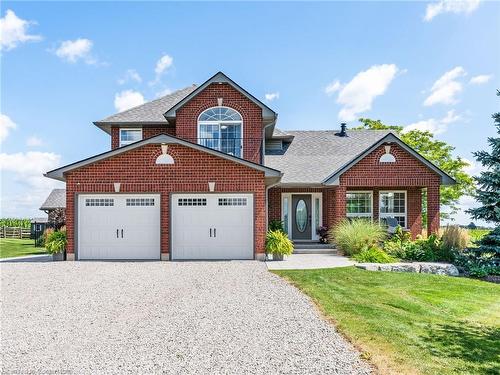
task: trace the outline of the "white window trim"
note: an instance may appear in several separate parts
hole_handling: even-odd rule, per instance
[[[371,218],[373,221],[374,201],[374,196],[373,191],[363,190],[352,190],[350,191],[346,191],[346,203],[345,201],[346,207],[346,217],[355,218]],[[370,194],[371,200],[371,212],[370,214],[364,213],[347,213],[347,194],[351,194],[349,193],[365,193]]]
[[[122,130],[133,131],[140,131],[141,137],[140,141],[141,140],[143,139],[143,129],[141,128],[119,128],[119,147],[120,147],[133,143],[138,142],[136,141],[122,141]]]
[[[386,190],[382,191],[379,191],[378,196],[379,194],[378,200],[379,198],[379,223],[381,223],[381,219],[386,217],[403,216],[404,216],[405,220],[405,227],[402,229],[408,229],[408,220],[407,215],[408,211],[407,198],[407,191],[405,190]],[[381,210],[381,203],[382,195],[386,193],[404,193],[405,210],[404,214],[400,213],[382,213]]]
[[[285,198],[288,198],[288,212],[289,216],[288,225],[287,231],[289,238],[293,240],[292,235],[292,195],[311,195],[311,221],[312,241],[315,241],[321,239],[317,233],[317,229],[315,221],[315,199],[319,197],[319,227],[323,226],[323,204],[322,193],[298,192],[294,192],[292,193],[281,193],[281,221],[284,222],[284,202]]]
[[[239,124],[241,127],[241,154],[240,158],[244,158],[244,126],[243,117],[240,112],[235,109],[231,107],[225,106],[216,106],[214,107],[206,108],[198,115],[197,122],[197,143],[200,144],[200,125],[219,125],[219,137],[220,135],[220,124],[224,124],[233,125]],[[227,108],[232,110],[236,112],[241,117],[241,121],[230,120],[224,121],[201,121],[200,118],[203,113],[208,110],[215,108]],[[223,138],[219,138],[219,141]],[[221,151],[220,149],[216,151]]]

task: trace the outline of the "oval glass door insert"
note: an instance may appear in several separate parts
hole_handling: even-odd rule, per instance
[[[306,204],[304,200],[301,200],[297,203],[295,217],[297,228],[299,232],[304,232],[306,228],[307,224],[307,208]]]

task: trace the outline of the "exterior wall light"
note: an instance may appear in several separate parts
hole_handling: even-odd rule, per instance
[[[161,146],[162,154],[156,158],[156,164],[164,165],[165,164],[174,164],[174,160],[171,155],[168,155],[168,145],[166,144],[161,144]]]

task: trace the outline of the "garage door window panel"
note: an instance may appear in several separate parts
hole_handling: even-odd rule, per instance
[[[153,206],[155,205],[154,198],[127,198],[126,201],[126,206]]]
[[[114,199],[104,198],[89,198],[85,200],[85,205],[88,206],[114,206]]]
[[[178,200],[178,206],[206,206],[207,204],[207,200],[204,198],[181,198],[179,199]]]

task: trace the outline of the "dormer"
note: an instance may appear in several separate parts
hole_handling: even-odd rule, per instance
[[[263,142],[264,134],[272,135],[277,116],[277,114],[220,71],[163,114],[169,123],[175,122],[176,136],[222,152],[237,156],[256,163],[262,163],[263,157]]]

